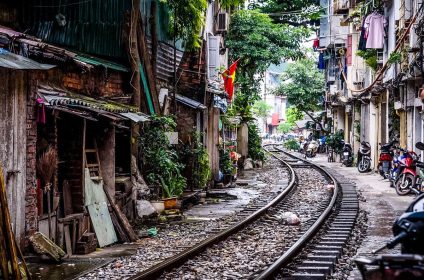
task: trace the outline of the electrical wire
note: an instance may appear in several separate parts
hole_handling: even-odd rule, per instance
[[[76,2],[72,3],[64,4],[59,3],[59,5],[37,5],[31,7],[35,8],[57,8],[71,6],[83,4],[88,3],[94,1],[92,0],[86,0],[84,1]]]

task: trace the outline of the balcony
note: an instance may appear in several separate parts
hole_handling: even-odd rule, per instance
[[[333,13],[336,14],[342,15],[343,14],[348,14],[349,12],[350,5],[350,1],[348,0],[334,0],[333,3]]]

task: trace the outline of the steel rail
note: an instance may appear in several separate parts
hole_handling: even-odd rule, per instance
[[[260,280],[269,279],[279,271],[283,266],[291,261],[305,246],[316,234],[321,228],[327,220],[331,213],[334,206],[335,206],[340,187],[339,186],[335,178],[329,173],[321,167],[315,164],[288,153],[279,148],[274,144],[274,149],[279,151],[296,159],[306,162],[319,170],[329,177],[335,186],[334,190],[333,195],[329,204],[320,216],[314,223],[293,245],[280,257],[270,266],[258,276],[254,280]]]
[[[293,190],[296,185],[296,175],[293,168],[284,160],[272,154],[271,155],[275,158],[285,165],[286,165],[290,172],[291,179],[287,187],[276,197],[266,205],[249,216],[245,219],[230,227],[211,237],[204,240],[192,247],[151,267],[136,274],[128,279],[130,280],[153,279],[159,276],[164,272],[176,267],[180,264],[189,259],[213,245],[239,231],[256,220],[266,212],[270,208],[274,206],[280,202]]]

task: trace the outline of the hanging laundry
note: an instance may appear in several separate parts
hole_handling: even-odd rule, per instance
[[[45,124],[46,122],[45,104],[44,100],[41,98],[37,98],[36,101],[37,105],[37,109],[36,120],[38,123]]]
[[[384,16],[376,12],[374,12],[368,16],[365,21],[365,26],[367,29],[367,37],[366,48],[371,49],[379,49],[383,48],[384,37],[385,35],[385,31],[384,27],[388,24]]]
[[[315,38],[317,39],[314,39],[313,44],[313,50],[316,51],[319,47],[319,38]]]
[[[320,53],[319,55],[318,62],[318,67],[316,67],[320,70],[325,70],[325,66],[324,53]]]
[[[365,27],[365,22],[366,18],[365,16],[362,22],[361,29],[361,31],[358,46],[358,50],[365,51],[366,49],[366,44],[367,40],[366,37],[367,31]]]

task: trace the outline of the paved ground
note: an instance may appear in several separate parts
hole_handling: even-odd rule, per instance
[[[362,256],[372,257],[371,252],[385,244],[392,236],[391,227],[396,217],[403,213],[415,196],[398,196],[394,188],[390,188],[388,180],[384,180],[379,174],[372,172],[362,174],[358,172],[356,167],[345,167],[338,163],[328,163],[326,157],[319,155],[311,161],[331,168],[352,180],[356,185],[358,190],[362,193],[364,200],[360,202],[361,209],[367,211],[368,215],[368,226],[367,235],[364,241],[359,248],[357,255]],[[362,279],[358,271],[354,270],[349,279]],[[393,250],[386,250],[381,253],[394,253],[398,252],[396,248]]]

